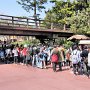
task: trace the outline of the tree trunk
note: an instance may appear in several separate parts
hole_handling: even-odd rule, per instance
[[[64,24],[64,30],[66,30],[66,24]]]
[[[51,23],[51,29],[53,29],[53,23]]]
[[[37,27],[37,17],[36,6],[36,0],[34,0],[34,13],[35,23],[36,29]]]

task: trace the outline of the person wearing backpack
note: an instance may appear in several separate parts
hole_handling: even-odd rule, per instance
[[[84,67],[84,72],[86,75],[88,68],[88,54],[89,52],[87,46],[85,45],[83,50],[82,51],[81,55],[82,59],[83,64],[84,62],[83,69]]]
[[[53,71],[56,72],[56,67],[58,63],[59,59],[59,51],[57,47],[58,46],[54,46],[53,50],[51,52],[51,60]]]
[[[38,57],[40,65],[39,67],[43,69],[46,69],[45,59],[44,54],[43,48],[38,55],[40,55]]]
[[[80,52],[78,51],[78,47],[75,45],[71,54],[72,65],[73,67],[73,71],[76,76],[77,73],[75,72],[78,72],[79,68],[80,56]]]

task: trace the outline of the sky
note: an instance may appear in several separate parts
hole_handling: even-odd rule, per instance
[[[16,1],[18,0],[0,0],[0,14],[3,14],[13,16],[27,16],[28,17],[33,15],[32,11],[31,13],[26,12],[21,6],[22,5],[19,5]],[[54,5],[50,3],[46,4],[48,5],[44,5],[46,6],[46,10],[51,9],[51,7]],[[44,18],[45,16],[44,10],[43,12],[41,12],[40,18]]]

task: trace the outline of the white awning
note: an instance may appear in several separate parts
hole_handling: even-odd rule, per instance
[[[90,40],[80,40],[79,44],[84,44],[89,45],[90,44]]]

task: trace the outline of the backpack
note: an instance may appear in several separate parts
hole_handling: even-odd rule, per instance
[[[58,55],[56,54],[52,54],[51,57],[51,62],[58,62]]]
[[[72,53],[72,62],[73,64],[77,64],[78,62],[78,57],[77,52],[78,51]]]

